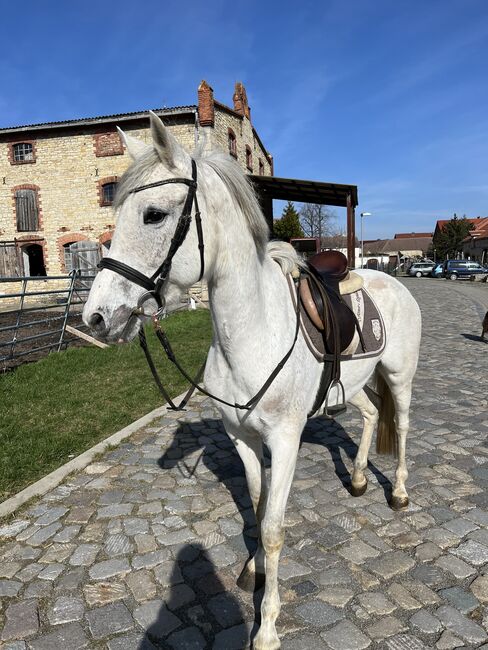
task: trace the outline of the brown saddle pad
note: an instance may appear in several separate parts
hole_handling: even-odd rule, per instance
[[[378,356],[383,350],[386,343],[386,334],[383,319],[373,299],[365,289],[361,289],[343,297],[356,316],[361,330],[365,346],[364,351],[357,332],[347,349],[342,349],[341,361]],[[300,328],[308,347],[318,361],[324,361],[325,349],[322,332],[312,322],[302,304],[301,306],[301,323]],[[295,309],[296,307],[296,287],[292,277],[287,275],[290,292]]]

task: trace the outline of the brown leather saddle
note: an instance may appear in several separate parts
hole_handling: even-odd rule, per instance
[[[341,353],[347,349],[357,330],[362,343],[362,334],[356,316],[340,295],[339,283],[348,277],[347,257],[339,251],[325,251],[315,255],[308,260],[306,269],[300,281],[300,297],[302,304],[310,319],[322,335],[326,352],[321,382],[311,414],[315,413],[325,400],[325,414],[334,417],[346,410],[344,389],[340,379],[340,367]],[[328,396],[333,386],[337,386],[342,396],[342,401],[331,407],[327,407]]]

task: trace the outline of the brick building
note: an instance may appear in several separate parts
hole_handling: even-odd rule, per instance
[[[72,265],[72,244],[76,242],[91,242],[93,248],[108,249],[114,226],[114,215],[111,206],[118,179],[131,162],[116,131],[116,126],[146,142],[150,141],[148,111],[0,129],[0,276],[7,277],[26,275],[42,276],[67,273]],[[245,89],[242,83],[236,83],[232,107],[215,101],[211,87],[203,80],[198,89],[198,105],[158,109],[153,112],[160,116],[183,147],[191,154],[202,132],[206,137],[206,148],[228,151],[236,158],[246,172],[263,175],[273,175],[273,159],[266,150],[253,126]]]

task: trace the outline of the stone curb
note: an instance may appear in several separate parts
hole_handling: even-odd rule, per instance
[[[159,416],[167,412],[166,403],[145,415],[107,438],[55,470],[46,476],[0,504],[0,518],[11,514],[32,498],[41,496],[50,490],[56,487],[72,472],[83,469],[99,454],[105,451],[108,447],[118,444]],[[187,390],[180,395],[172,400],[178,402],[183,399]]]

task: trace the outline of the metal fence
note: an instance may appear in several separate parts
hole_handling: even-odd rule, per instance
[[[59,351],[73,339],[66,336],[66,327],[73,312],[77,313],[81,322],[81,308],[91,287],[95,275],[82,275],[83,271],[75,270],[68,275],[39,277],[0,277],[0,371],[15,365],[14,360],[33,355],[37,357],[42,353],[54,350]]]

